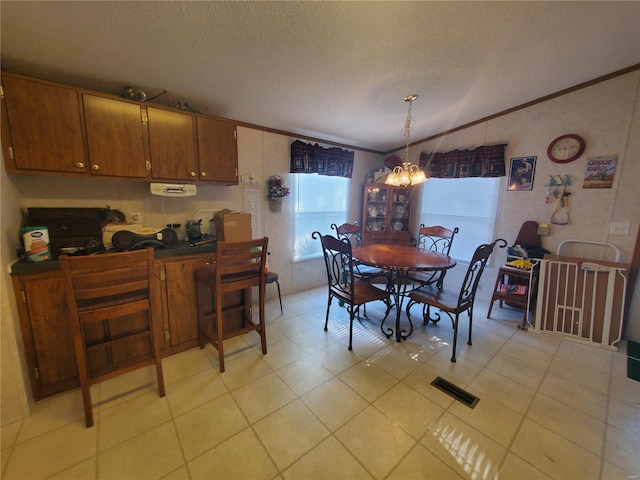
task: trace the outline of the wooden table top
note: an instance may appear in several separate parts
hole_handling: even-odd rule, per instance
[[[352,248],[352,256],[363,264],[383,268],[388,268],[400,270],[419,270],[423,271],[436,270],[443,270],[451,268],[455,266],[456,262],[447,255],[440,253],[422,249],[411,245],[372,244]]]

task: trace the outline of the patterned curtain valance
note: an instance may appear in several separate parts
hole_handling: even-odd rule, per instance
[[[506,171],[504,153],[506,144],[498,144],[500,145],[481,146],[471,150],[456,150],[444,153],[429,153],[421,152],[419,165],[426,173],[427,177],[440,178],[485,177],[498,177],[506,175]]]
[[[324,148],[317,144],[313,145],[304,143],[299,140],[295,140],[291,145],[290,173],[316,173],[322,175],[352,178],[354,159],[354,151],[349,152],[336,147]]]

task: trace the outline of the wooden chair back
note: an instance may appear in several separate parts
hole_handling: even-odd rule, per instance
[[[362,228],[359,222],[355,221],[352,223],[345,223],[339,226],[335,224],[331,224],[331,229],[336,230],[336,237],[339,239],[347,239],[350,243],[352,247],[362,245]]]
[[[142,250],[100,255],[70,257],[62,254],[59,259],[74,338],[75,351],[84,403],[87,428],[94,424],[89,386],[99,382],[144,366],[155,364],[160,397],[165,395],[160,352],[160,313],[159,286],[154,277],[154,252],[152,248]]]
[[[441,226],[426,226],[422,223],[419,229],[418,236],[417,247],[449,255],[450,250],[455,236],[459,231],[458,227],[456,227],[452,230]]]

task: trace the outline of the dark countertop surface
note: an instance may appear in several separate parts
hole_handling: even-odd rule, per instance
[[[155,247],[155,258],[163,258],[202,253],[211,253],[216,251],[216,242],[205,243],[200,245],[190,246],[189,242],[185,241],[166,247]],[[11,265],[11,274],[28,274],[59,270],[59,262],[55,259],[53,260],[38,262],[30,262],[25,260],[21,260]],[[117,253],[116,250],[109,249],[106,253]]]

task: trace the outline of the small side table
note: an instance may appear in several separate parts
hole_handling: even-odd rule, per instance
[[[538,273],[535,266],[528,270],[523,270],[507,265],[503,265],[498,272],[487,316],[489,318],[495,301],[498,300],[501,309],[504,301],[522,308],[525,310],[522,322],[517,328],[526,330],[529,312],[533,312],[535,305],[535,297],[537,285]],[[501,285],[516,286],[526,286],[527,290],[526,294],[516,294],[501,291]]]

